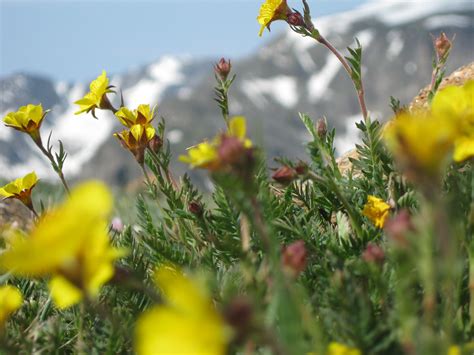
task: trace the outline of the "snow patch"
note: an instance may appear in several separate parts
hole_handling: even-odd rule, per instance
[[[387,34],[386,38],[389,43],[386,56],[388,60],[392,61],[394,59],[400,54],[404,46],[404,40],[403,40],[401,32],[392,30]]]
[[[432,30],[444,27],[458,27],[462,28],[466,27],[473,26],[474,24],[471,18],[466,16],[456,15],[440,15],[431,17],[424,21],[423,25],[427,30]]]
[[[183,133],[181,130],[177,129],[172,129],[174,130],[170,130],[167,134],[167,139],[169,140],[170,144],[177,144],[181,142],[183,138]]]
[[[269,96],[286,108],[292,108],[298,103],[297,83],[295,77],[285,76],[277,76],[277,77],[265,79],[263,78],[248,80],[244,80],[241,85],[241,89],[257,107],[262,108],[268,103],[267,96]]]
[[[356,126],[356,123],[364,119],[361,114],[357,114],[352,116],[347,117],[344,119],[345,123],[345,133],[336,136],[334,143],[336,149],[337,155],[341,155],[350,150],[354,148],[354,146],[359,140],[359,130]]]
[[[309,80],[307,85],[309,98],[311,102],[316,102],[320,100],[325,94],[329,87],[329,86],[341,68],[341,64],[337,58],[331,54],[328,55],[326,63],[322,69],[317,73],[312,75]]]

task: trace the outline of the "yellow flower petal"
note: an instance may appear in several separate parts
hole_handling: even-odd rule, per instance
[[[0,328],[4,324],[10,315],[20,308],[20,307],[23,302],[23,298],[20,291],[15,287],[9,285],[0,286]]]
[[[383,228],[386,220],[388,218],[390,207],[386,202],[379,198],[374,196],[369,195],[368,200],[363,210],[363,214],[369,218],[374,224],[378,228]]]
[[[48,282],[48,286],[53,301],[56,306],[61,309],[64,309],[76,304],[82,300],[83,296],[81,290],[72,284],[65,278],[61,276],[55,276]]]

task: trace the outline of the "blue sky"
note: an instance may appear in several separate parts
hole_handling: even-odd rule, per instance
[[[0,77],[19,71],[42,74],[57,80],[77,81],[89,79],[105,68],[111,73],[124,71],[132,67],[148,63],[165,54],[187,55],[216,58],[223,56],[235,59],[247,55],[282,29],[284,24],[274,23],[272,34],[259,39],[256,18],[262,0],[130,0],[126,1],[116,0],[53,0],[0,0]],[[365,0],[308,0],[315,16],[327,14],[349,9],[361,4]],[[302,3],[298,0],[288,0],[290,6],[300,9]]]

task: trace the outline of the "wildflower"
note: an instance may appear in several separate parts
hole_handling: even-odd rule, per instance
[[[210,142],[206,141],[188,149],[188,155],[179,156],[180,161],[191,165],[192,168],[203,168],[213,171],[218,170],[227,165],[231,165],[239,161],[242,157],[244,152],[248,151],[252,147],[252,143],[246,136],[246,119],[241,116],[237,116],[230,119],[227,132],[220,135]]]
[[[120,121],[123,125],[129,128],[137,124],[143,125],[145,126],[151,123],[154,118],[155,112],[155,108],[150,109],[150,105],[146,104],[140,104],[138,108],[132,111],[125,107],[120,108],[115,114]]]
[[[144,154],[145,150],[150,142],[155,136],[155,129],[150,125],[145,125],[137,124],[132,126],[129,130],[122,131],[121,133],[115,133],[114,136],[118,138],[122,144],[124,148],[129,150],[135,157],[137,161],[142,166],[144,162]]]
[[[109,109],[111,106],[106,94],[113,92],[110,88],[109,84],[109,80],[107,76],[105,69],[97,78],[90,83],[90,91],[81,99],[75,102],[81,109],[74,114],[78,115],[84,112],[88,113],[92,111],[93,116],[95,117],[95,109]]]
[[[216,311],[208,294],[199,283],[186,277],[178,271],[166,267],[162,267],[157,270],[155,277],[156,282],[163,292],[165,303],[154,307],[146,312],[138,319],[135,331],[135,347],[138,355],[183,354],[197,354],[216,355],[225,354],[230,334],[222,318]]]
[[[37,105],[28,104],[30,105],[20,107],[17,112],[11,112],[6,115],[3,119],[6,126],[13,128],[21,132],[27,133],[32,136],[35,140],[39,139],[39,130],[44,118],[49,111],[48,110],[44,111],[41,104]]]
[[[21,304],[23,303],[23,299],[20,291],[15,287],[9,285],[0,286],[0,327],[2,327],[13,312],[20,308]]]
[[[26,206],[30,209],[34,209],[33,208],[31,197],[32,190],[36,185],[38,181],[37,175],[34,171],[24,176],[15,180],[0,188],[0,196],[4,196],[4,199],[14,198],[19,200]]]
[[[261,26],[259,36],[262,36],[263,32],[266,26],[270,31],[270,25],[273,21],[280,20],[286,20],[289,13],[292,13],[288,7],[286,0],[266,0],[261,6],[259,14],[257,18],[258,22]]]
[[[98,182],[91,182],[80,185],[72,191],[69,199],[54,210],[45,215],[27,237],[18,234],[11,240],[8,248],[0,256],[0,269],[7,271],[16,276],[31,277],[44,277],[51,276],[48,286],[53,300],[58,307],[65,308],[75,304],[85,297],[94,298],[98,296],[101,286],[109,280],[114,274],[113,264],[116,259],[124,254],[123,250],[116,249],[111,246],[107,232],[107,222],[106,218],[112,207],[112,197],[106,186]]]
[[[290,183],[294,180],[295,180],[297,176],[297,172],[292,168],[288,166],[282,166],[275,171],[272,176],[273,179],[278,182],[285,185]]]
[[[461,355],[461,348],[459,346],[453,345],[448,348],[448,350],[447,355]]]
[[[383,200],[377,197],[369,195],[368,200],[363,210],[363,214],[369,218],[373,222],[375,226],[382,229],[389,214],[390,206]]]
[[[448,157],[453,148],[455,133],[453,125],[446,117],[433,116],[427,113],[418,113],[414,115],[410,114],[402,114],[398,116],[391,122],[386,127],[384,131],[384,137],[388,147],[395,155],[399,162],[409,175],[410,177],[414,178],[421,174],[428,176],[438,176],[445,165]]]
[[[119,233],[123,232],[123,231],[125,227],[123,222],[121,218],[119,217],[114,217],[111,222],[110,226],[111,230],[115,231],[115,232]]]
[[[227,78],[230,72],[232,67],[231,62],[230,60],[226,60],[225,58],[221,58],[218,63],[215,64],[214,69],[214,70],[216,74],[222,81],[226,81]]]
[[[297,276],[306,269],[307,259],[307,251],[303,240],[298,240],[284,247],[282,251],[282,263],[285,268],[290,271],[293,276]]]
[[[356,348],[352,348],[340,343],[335,342],[331,342],[328,347],[327,351],[327,355],[360,355],[362,354],[360,350]]]
[[[454,148],[453,159],[457,162],[461,162],[470,158],[474,157],[474,81],[469,81],[463,87],[450,86],[438,92],[434,97],[431,108],[432,115],[449,122],[454,126],[455,135],[454,142]]]

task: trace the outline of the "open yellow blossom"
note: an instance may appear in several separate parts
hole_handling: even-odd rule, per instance
[[[0,327],[2,327],[13,312],[20,308],[21,304],[23,303],[23,299],[20,291],[15,287],[9,285],[0,286]]]
[[[362,354],[360,350],[356,348],[352,348],[340,343],[335,342],[331,342],[328,347],[327,351],[327,355],[360,355]]]
[[[375,196],[369,195],[368,200],[363,210],[363,214],[369,218],[373,222],[375,226],[379,228],[383,228],[386,220],[389,214],[390,206],[383,200]]]
[[[144,162],[144,153],[146,148],[148,144],[155,136],[155,129],[150,125],[145,125],[137,124],[132,126],[129,130],[125,130],[119,133],[115,133],[114,136],[118,138],[122,144],[123,147],[131,152],[135,157],[137,161],[142,166]]]
[[[210,142],[206,141],[199,144],[188,149],[188,154],[179,157],[180,161],[188,164],[193,168],[202,168],[212,170],[217,170],[223,166],[223,160],[221,156],[222,150],[220,149],[227,139],[225,138],[231,138],[238,142],[239,146],[245,149],[243,150],[252,148],[252,141],[246,137],[246,119],[242,116],[237,116],[230,119],[227,132],[217,136]]]
[[[208,142],[204,142],[188,149],[188,155],[183,155],[179,157],[179,160],[184,163],[189,164],[193,168],[203,168],[211,170],[215,170],[219,166],[218,159],[218,155],[217,148],[212,144]]]
[[[270,25],[273,21],[278,20],[286,20],[289,9],[286,0],[266,0],[261,6],[259,14],[257,18],[258,22],[261,26],[260,33],[259,31],[259,36],[262,36],[263,32],[266,26],[270,30]]]
[[[155,108],[150,109],[150,105],[146,104],[140,104],[138,108],[132,111],[125,107],[120,108],[115,114],[122,124],[127,127],[131,127],[137,124],[144,125],[148,125],[153,120],[154,116]]]
[[[454,151],[453,158],[456,162],[460,162],[470,158],[474,157],[474,81],[469,81],[463,87],[451,86],[446,88],[437,93],[434,98],[431,107],[432,115],[450,121],[454,126],[455,132]]]
[[[448,158],[453,149],[456,133],[454,123],[445,117],[435,116],[428,113],[418,113],[413,115],[406,113],[398,116],[385,127],[384,133],[384,137],[388,147],[392,151],[404,170],[408,172],[422,172],[427,175],[432,176],[438,175],[446,164]]]
[[[38,181],[37,175],[34,171],[24,176],[15,180],[0,188],[0,196],[4,196],[4,199],[13,198],[20,200],[23,203],[29,208],[32,208],[32,204],[31,195],[32,190],[36,185]]]
[[[81,99],[73,103],[79,105],[80,109],[79,111],[75,112],[75,116],[84,112],[89,113],[91,110],[94,115],[94,110],[98,108],[103,108],[107,107],[108,100],[106,94],[111,92],[109,84],[109,80],[107,76],[105,69],[97,78],[90,83],[90,91]]]
[[[107,217],[112,207],[112,197],[106,186],[98,182],[89,182],[76,187],[71,193],[70,198],[54,210],[46,214],[27,237],[19,234],[9,242],[9,248],[0,255],[0,269],[7,271],[17,276],[30,277],[44,277],[51,276],[49,284],[53,299],[58,307],[63,308],[70,306],[78,302],[86,295],[91,298],[97,297],[100,287],[112,277],[114,272],[113,262],[125,252],[111,247],[107,231]]]
[[[447,355],[461,355],[461,348],[459,346],[453,345],[448,348],[448,350]]]
[[[221,355],[225,354],[230,335],[229,331],[220,315],[216,311],[209,296],[204,288],[196,281],[190,279],[179,272],[168,267],[162,267],[156,271],[155,279],[165,298],[165,304],[153,307],[142,315],[137,322],[135,332],[135,347],[138,355],[192,354],[207,355]]]
[[[49,111],[43,111],[42,104],[36,105],[29,104],[29,105],[20,107],[17,112],[10,112],[2,119],[6,126],[13,128],[19,131],[27,133],[36,137],[44,118]]]

